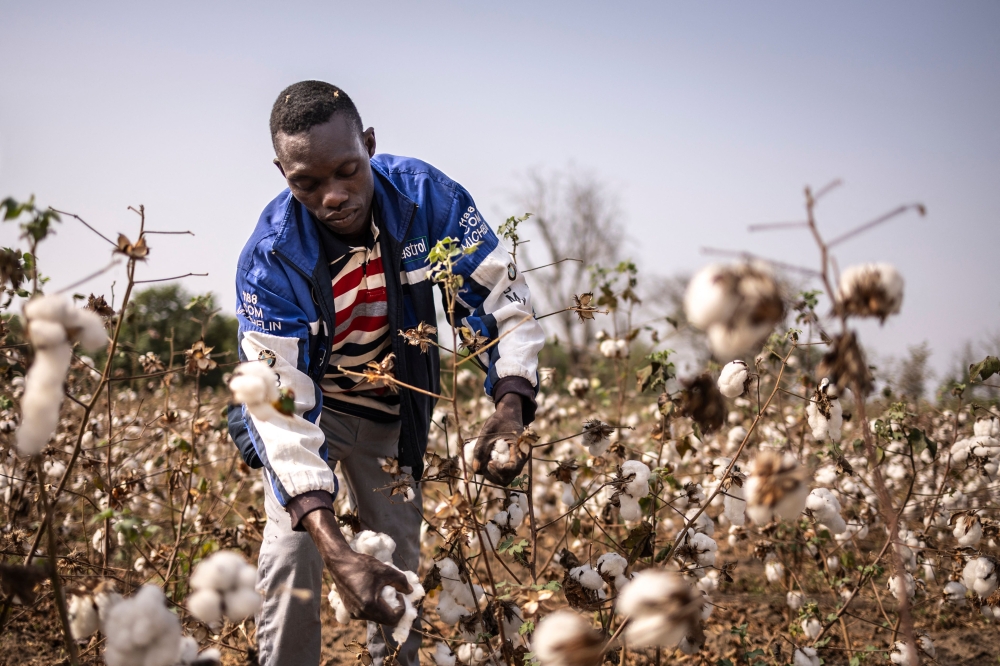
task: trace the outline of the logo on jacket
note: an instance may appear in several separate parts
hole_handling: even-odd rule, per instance
[[[274,367],[276,360],[276,353],[268,349],[264,349],[259,352],[258,359],[265,362],[268,367]]]
[[[424,259],[428,252],[428,244],[426,235],[411,240],[403,249],[401,257],[404,264]]]

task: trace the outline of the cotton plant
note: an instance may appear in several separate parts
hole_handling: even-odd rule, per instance
[[[642,511],[638,501],[649,494],[649,487],[648,483],[651,473],[649,467],[639,460],[629,460],[622,464],[619,477],[623,480],[620,491],[615,494],[619,503],[621,517],[628,522],[635,522],[642,519]]]
[[[195,568],[189,582],[194,592],[186,599],[186,604],[192,615],[214,629],[220,628],[224,618],[234,622],[240,622],[253,615],[260,609],[262,601],[260,593],[256,591],[257,568],[247,563],[242,555],[233,551],[223,550],[215,553],[200,562]]]
[[[843,417],[843,407],[840,399],[836,394],[836,388],[830,382],[828,378],[824,378],[806,407],[807,420],[814,438],[818,441],[827,441],[838,442],[842,439]]]

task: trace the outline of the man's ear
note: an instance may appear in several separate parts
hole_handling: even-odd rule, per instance
[[[273,160],[274,165],[276,166],[281,173],[283,177],[285,177],[285,173],[282,165],[277,157],[276,156]]]
[[[374,128],[370,127],[363,133],[363,138],[369,157],[373,157],[376,151],[376,141]]]

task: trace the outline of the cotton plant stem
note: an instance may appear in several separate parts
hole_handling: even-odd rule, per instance
[[[78,662],[76,645],[72,635],[61,580],[57,568],[57,546],[51,519],[45,522],[44,517],[49,515],[53,508],[48,501],[41,458],[37,456],[35,460],[36,471],[39,481],[39,499],[41,511],[46,528],[49,549],[48,558],[48,567],[53,590],[53,595],[62,626],[65,645],[71,666],[77,666]]]

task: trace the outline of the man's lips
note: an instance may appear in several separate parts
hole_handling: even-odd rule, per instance
[[[357,211],[356,207],[348,210],[332,213],[321,219],[325,222],[341,222],[353,217]]]

